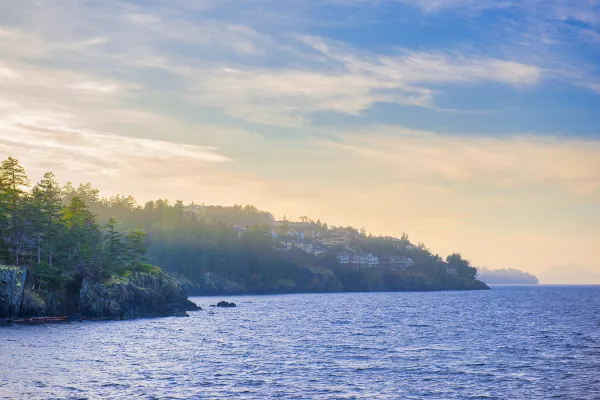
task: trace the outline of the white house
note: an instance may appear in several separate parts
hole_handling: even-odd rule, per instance
[[[350,258],[351,256],[349,252],[344,251],[342,252],[338,252],[336,256],[336,261],[340,264],[349,264],[350,262]]]
[[[349,263],[352,264],[361,264],[361,258],[358,253],[357,255],[355,252],[355,254],[351,254],[349,259]]]
[[[408,269],[412,267],[415,263],[413,259],[409,258],[410,257],[402,256],[398,265],[399,267],[403,269]]]
[[[368,255],[367,253],[367,264],[370,266],[374,266],[379,264],[379,262],[378,257],[374,255],[369,253]]]

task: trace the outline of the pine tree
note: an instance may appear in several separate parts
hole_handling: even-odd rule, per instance
[[[66,249],[66,259],[65,264],[71,271],[84,275],[92,275],[98,273],[101,255],[101,233],[95,221],[95,217],[89,210],[81,198],[77,197],[73,197],[69,205],[62,210],[62,220],[66,228],[66,232],[63,243]]]
[[[27,238],[25,229],[25,221],[23,217],[23,212],[26,201],[26,194],[23,188],[30,184],[24,169],[16,158],[10,157],[0,164],[0,171],[1,195],[0,201],[2,210],[5,214],[7,220],[6,225],[3,230],[5,234],[3,238],[14,261],[17,266],[21,264],[23,253],[25,249]]]
[[[42,260],[42,248],[47,256],[47,262],[52,267],[55,245],[54,240],[60,231],[57,225],[60,220],[60,215],[62,207],[61,197],[61,190],[52,172],[46,172],[39,183],[33,188],[32,193],[35,212],[34,217],[35,236],[36,244],[37,263],[40,264]]]
[[[105,226],[104,239],[104,244],[103,248],[105,253],[104,262],[105,266],[109,273],[112,273],[122,267],[126,257],[125,250],[125,245],[123,242],[122,236],[116,229],[117,221],[111,217]]]
[[[127,242],[128,256],[131,267],[134,274],[138,269],[142,262],[146,260],[145,255],[146,257],[147,250],[145,240],[146,235],[142,229],[143,228],[138,227],[137,229],[130,231],[127,235]]]

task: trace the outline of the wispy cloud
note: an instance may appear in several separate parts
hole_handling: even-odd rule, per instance
[[[517,86],[533,84],[541,78],[543,72],[541,68],[516,62],[482,57],[467,57],[457,54],[442,52],[428,52],[400,51],[395,55],[378,55],[366,54],[312,37],[302,37],[301,41],[324,56],[318,69],[294,68],[257,68],[209,70],[197,77],[195,100],[206,106],[216,106],[226,113],[249,121],[275,124],[298,125],[311,113],[323,111],[334,111],[356,115],[378,102],[385,102],[424,107],[433,107],[436,94],[441,84],[461,84],[474,85],[487,82],[497,82]]]
[[[391,171],[399,171],[406,180],[467,185],[474,185],[482,189],[494,187],[502,189],[533,190],[557,190],[592,198],[600,199],[600,143],[593,140],[560,139],[527,135],[515,135],[507,138],[471,137],[457,135],[449,136],[390,127],[378,127],[352,133],[343,133],[343,140],[324,142],[349,154],[348,158],[360,157],[367,164],[382,164]]]
[[[47,25],[36,26],[26,33],[17,29],[5,29],[7,39],[0,47],[14,64],[23,72],[18,84],[43,87],[66,88],[82,92],[73,96],[131,94],[138,90],[137,97],[142,99],[147,91],[166,90],[161,80],[169,83],[181,93],[179,97],[245,121],[282,126],[301,126],[316,112],[331,111],[357,115],[379,102],[433,108],[438,93],[448,85],[473,85],[494,82],[515,86],[530,85],[539,81],[544,73],[543,68],[535,65],[477,54],[462,54],[455,51],[418,51],[406,49],[384,54],[370,52],[316,37],[294,34],[276,36],[269,32],[261,33],[254,27],[212,19],[190,20],[160,9],[142,10],[129,4],[116,3],[122,17],[115,18],[104,8],[88,21],[80,6],[70,5],[71,20],[60,16],[57,22],[63,24],[59,30]],[[47,10],[43,7],[26,12],[12,11],[29,26],[32,17]],[[40,67],[27,64],[32,57],[48,65],[39,73]],[[286,57],[286,63],[276,62],[277,57]],[[82,34],[81,21],[88,22]],[[156,70],[164,74],[157,81]],[[15,72],[5,68],[3,75]],[[111,27],[109,32],[103,24]]]

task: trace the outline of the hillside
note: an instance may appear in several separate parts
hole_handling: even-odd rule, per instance
[[[351,227],[336,227],[305,217],[296,222],[286,220],[276,221],[271,214],[250,206],[227,207],[174,203],[162,199],[139,205],[133,197],[117,196],[104,199],[89,183],[76,188],[69,183],[60,188],[51,172],[31,189],[25,172],[14,158],[1,163],[2,178],[0,212],[0,262],[12,265],[28,265],[35,274],[41,277],[40,284],[49,286],[74,279],[89,278],[100,282],[144,270],[152,270],[157,266],[174,277],[192,294],[329,292],[342,291],[445,290],[486,289],[486,285],[476,280],[476,269],[457,252],[443,259],[422,244],[413,245],[406,234],[399,238],[373,236]]]

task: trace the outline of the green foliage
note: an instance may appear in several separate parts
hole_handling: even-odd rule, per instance
[[[228,207],[197,205],[186,206],[179,200],[174,203],[161,199],[140,205],[130,196],[118,195],[105,199],[88,183],[75,187],[69,182],[61,189],[52,173],[48,173],[29,191],[25,190],[29,182],[23,168],[16,159],[10,158],[0,164],[0,263],[30,266],[44,283],[53,284],[71,279],[76,275],[102,280],[113,279],[128,279],[135,271],[155,275],[162,273],[159,265],[169,272],[182,274],[192,281],[202,282],[209,273],[237,283],[251,291],[264,292],[293,287],[310,286],[315,270],[330,271],[337,267],[334,250],[323,256],[315,257],[300,250],[280,251],[270,235],[274,220],[272,215],[249,205]],[[379,255],[409,256],[415,263],[409,274],[440,280],[448,266],[455,267],[461,277],[473,279],[477,270],[458,254],[451,255],[445,261],[422,244],[414,247],[404,233],[401,239],[374,237],[364,229],[330,227],[319,220],[315,222],[306,215],[299,220],[314,225],[316,232],[322,237],[335,234],[348,240],[339,249],[346,247]],[[285,218],[279,226],[280,234],[287,234],[294,225]],[[346,274],[351,279],[366,279],[360,270]],[[243,234],[233,226],[246,228]]]
[[[147,250],[145,240],[146,235],[141,227],[135,229],[130,231],[127,235],[126,249],[127,259],[131,269],[135,272],[139,270],[146,259]]]
[[[0,164],[0,262],[15,265],[29,265],[39,278],[42,284],[54,284],[70,280],[76,275],[99,279],[109,277],[113,274],[123,274],[141,267],[151,273],[157,273],[155,268],[141,266],[146,252],[144,240],[145,236],[141,230],[134,230],[124,241],[118,229],[116,220],[112,219],[102,228],[97,222],[96,211],[106,210],[106,204],[114,205],[131,213],[136,202],[131,197],[123,198],[118,196],[109,200],[100,199],[98,191],[89,184],[81,185],[76,189],[69,183],[61,189],[54,175],[49,171],[30,191],[26,191],[29,182],[24,169],[15,158],[10,157]]]
[[[474,279],[477,274],[477,269],[471,266],[470,262],[462,257],[460,253],[455,253],[448,256],[445,262],[451,267],[456,268],[458,275],[467,278]]]
[[[137,267],[137,272],[144,273],[155,276],[161,276],[163,273],[162,269],[156,266],[150,264],[144,263],[140,263]]]
[[[103,241],[104,265],[110,275],[124,268],[124,264],[126,261],[126,246],[123,240],[121,233],[117,231],[117,222],[114,218],[110,218],[104,228]]]
[[[26,203],[29,199],[23,188],[30,184],[24,169],[15,158],[10,157],[0,163],[0,212],[2,216],[0,219],[0,226],[2,229],[2,242],[3,240],[2,252],[4,256],[17,266],[21,265],[24,251],[27,244],[26,229],[26,225],[27,221],[23,218],[26,210]]]

